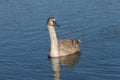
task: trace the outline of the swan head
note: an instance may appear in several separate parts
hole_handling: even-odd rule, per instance
[[[49,26],[51,26],[56,27],[54,26],[60,27],[60,25],[58,25],[54,17],[50,17],[49,19],[48,17],[47,24]]]

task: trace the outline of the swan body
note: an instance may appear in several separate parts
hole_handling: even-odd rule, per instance
[[[57,37],[55,30],[55,26],[58,26],[59,28],[59,26],[56,21],[54,17],[50,17],[49,19],[48,17],[47,24],[48,30],[50,35],[51,45],[50,52],[49,53],[49,57],[57,57],[64,56],[76,53],[76,52],[80,52],[80,47],[79,49],[80,43],[80,41],[76,39],[72,38],[58,40]]]

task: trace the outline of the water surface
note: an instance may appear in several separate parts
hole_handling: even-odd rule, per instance
[[[67,38],[72,37],[77,38],[81,40],[81,52],[80,56],[75,65],[71,66],[60,66],[60,80],[114,80],[112,79],[119,80],[120,78],[120,41],[120,9],[119,0],[85,0],[60,0],[54,1],[42,0],[44,1],[38,0],[23,0],[25,1],[17,0],[0,0],[0,80],[54,80],[54,72],[52,62],[47,58],[50,44],[48,30],[47,32],[46,22],[47,18],[52,16],[56,18],[57,22],[62,26],[60,28],[56,28],[58,38]]]

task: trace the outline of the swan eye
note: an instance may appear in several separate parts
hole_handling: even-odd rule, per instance
[[[53,25],[56,25],[56,23],[57,22],[53,21]]]

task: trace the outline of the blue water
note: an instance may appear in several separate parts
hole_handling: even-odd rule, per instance
[[[56,80],[112,80],[120,80],[120,4],[120,0],[55,0],[17,0],[0,0],[0,80]],[[80,56],[77,60],[76,64],[69,66],[62,65],[62,63],[58,66],[59,70],[59,77],[55,79],[54,73],[55,75],[54,67],[55,67],[51,60],[48,59],[48,54],[50,45],[50,41],[48,31],[46,25],[46,19],[52,16],[55,17],[57,21],[61,26],[60,28],[56,28],[57,34],[59,38],[66,38],[73,37],[81,40],[81,47],[80,45],[81,51]],[[54,61],[60,61],[58,59]],[[59,63],[55,63],[55,65]]]

